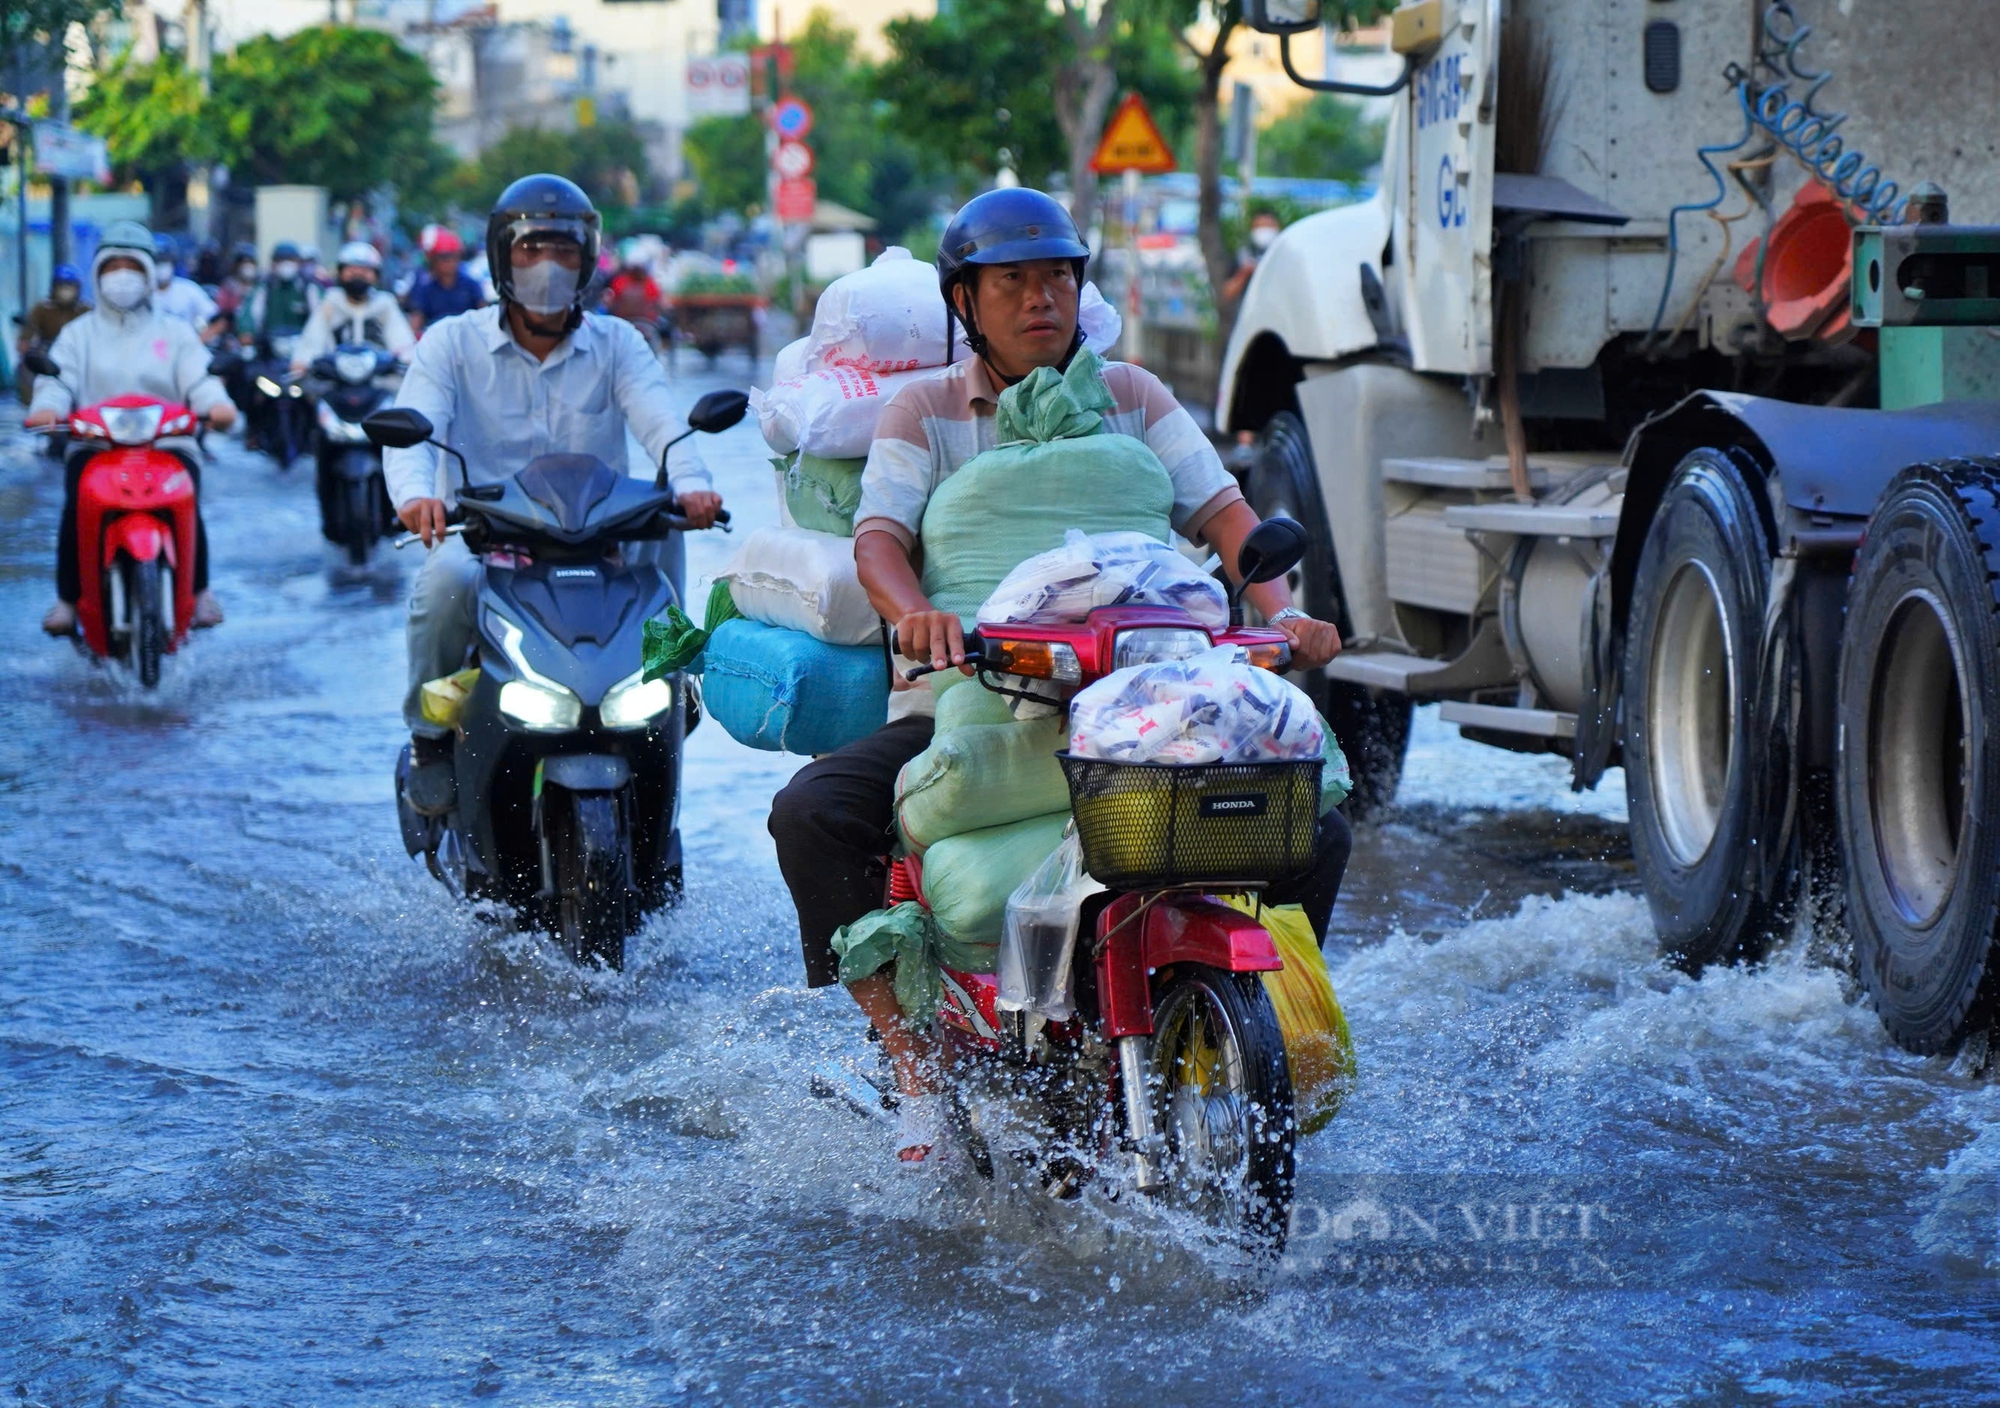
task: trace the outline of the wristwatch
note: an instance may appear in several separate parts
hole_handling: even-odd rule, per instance
[[[1281,609],[1267,618],[1267,624],[1274,625],[1286,620],[1297,619],[1310,619],[1307,613],[1295,606],[1289,606]]]

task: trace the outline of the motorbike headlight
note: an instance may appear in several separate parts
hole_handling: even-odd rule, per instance
[[[1172,627],[1140,627],[1119,632],[1114,639],[1113,669],[1189,658],[1212,647],[1210,637],[1199,629]]]
[[[283,388],[280,384],[268,377],[259,375],[255,383],[259,391],[269,397],[279,397],[283,392]]]
[[[359,385],[369,382],[375,374],[377,360],[374,351],[336,353],[334,359],[335,372],[341,380],[349,384]]]
[[[501,713],[529,730],[561,732],[575,729],[581,721],[582,703],[575,694],[558,686],[554,688],[517,679],[501,686],[498,701]]]
[[[642,679],[642,672],[636,672],[609,690],[599,706],[600,718],[605,728],[621,730],[642,728],[674,704],[674,695],[671,682],[664,678],[648,681]]]
[[[150,444],[157,438],[164,408],[158,405],[133,407],[100,407],[100,415],[112,440],[117,444],[129,446]]]

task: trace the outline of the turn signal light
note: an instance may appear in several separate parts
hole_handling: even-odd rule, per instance
[[[1281,641],[1253,645],[1246,647],[1249,663],[1253,666],[1281,673],[1289,669],[1291,662],[1291,649],[1288,643]]]
[[[997,672],[1063,683],[1080,683],[1082,678],[1080,663],[1073,648],[1067,643],[989,639],[983,642],[984,668]]]

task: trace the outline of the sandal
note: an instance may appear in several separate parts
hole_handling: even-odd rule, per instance
[[[896,1154],[901,1162],[912,1165],[923,1163],[938,1146],[941,1121],[941,1097],[935,1094],[900,1095],[897,1107]]]

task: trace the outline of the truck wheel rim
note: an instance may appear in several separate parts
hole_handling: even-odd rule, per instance
[[[1890,896],[1905,920],[1918,927],[1935,921],[1948,902],[1955,883],[1964,818],[1967,749],[1959,645],[1942,606],[1929,591],[1909,592],[1891,612],[1871,679],[1867,774],[1877,855]]]
[[[1731,656],[1726,615],[1715,578],[1706,565],[1697,561],[1683,564],[1668,586],[1655,637],[1647,708],[1654,804],[1660,831],[1674,862],[1686,868],[1707,855],[1720,824],[1732,755],[1735,724],[1735,663]]]

